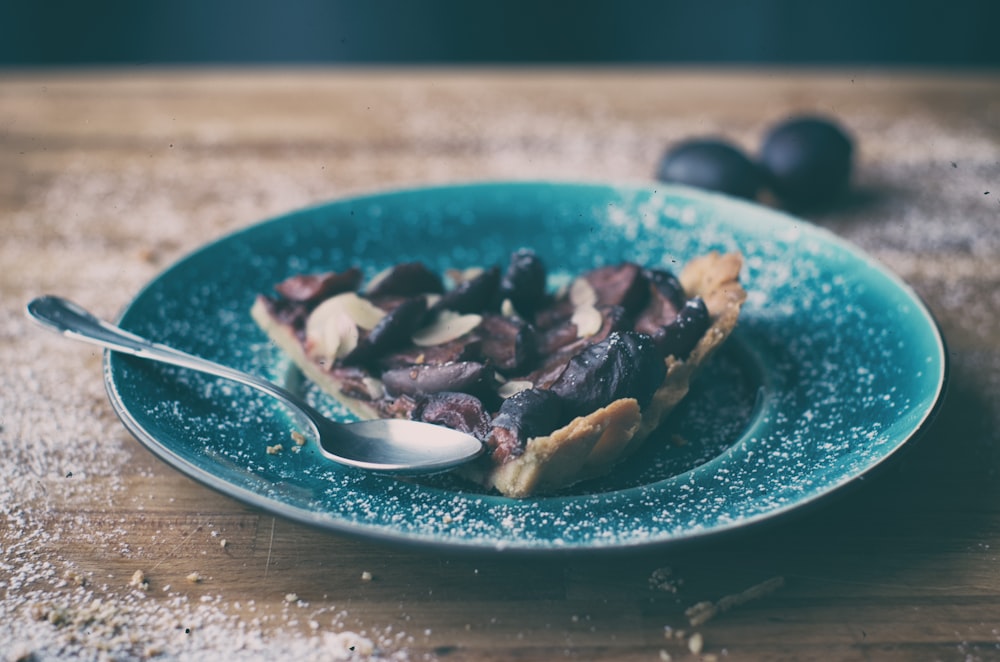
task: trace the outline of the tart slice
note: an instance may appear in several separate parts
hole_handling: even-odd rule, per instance
[[[311,380],[362,418],[406,417],[460,429],[481,438],[490,452],[455,472],[511,498],[556,491],[579,481],[605,474],[642,444],[687,392],[697,369],[732,332],[746,295],[738,280],[743,258],[737,253],[710,253],[690,261],[677,278],[668,271],[627,262],[586,271],[559,291],[548,291],[546,267],[534,252],[521,249],[505,265],[436,274],[421,263],[405,263],[389,268],[365,284],[360,269],[294,276],[276,285],[274,294],[258,295],[251,311],[254,320]]]

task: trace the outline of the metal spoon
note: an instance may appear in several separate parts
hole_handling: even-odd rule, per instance
[[[241,383],[277,398],[292,410],[310,427],[324,456],[338,463],[379,472],[416,475],[442,471],[467,462],[479,456],[485,449],[484,444],[473,436],[445,427],[403,419],[380,419],[350,423],[335,423],[292,393],[266,380],[148,340],[99,319],[78,305],[57,296],[44,296],[32,300],[27,307],[28,315],[43,325],[68,337],[98,345],[113,350],[202,372]]]

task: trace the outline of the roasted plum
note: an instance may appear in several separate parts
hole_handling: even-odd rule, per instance
[[[562,418],[562,401],[553,391],[536,388],[530,388],[519,392],[504,400],[492,422],[488,443],[495,458],[500,460],[521,454],[525,444],[529,438],[546,434],[556,428]]]
[[[500,283],[500,298],[509,300],[518,314],[528,320],[532,320],[535,312],[547,299],[546,290],[546,270],[543,263],[534,252],[526,249],[517,250],[512,256]]]
[[[448,391],[454,391],[472,394],[480,394],[488,391],[495,386],[495,376],[492,369],[482,363],[471,361],[439,364],[423,364],[389,370],[383,372],[382,379],[387,393],[392,396],[405,395],[417,397]]]
[[[635,398],[641,406],[646,404],[662,382],[666,369],[659,350],[650,337],[645,334],[630,332],[612,332],[604,341],[589,346],[571,359],[560,376],[551,386],[550,390],[561,398],[564,417],[569,418],[587,414],[615,400],[623,398]]]
[[[500,273],[499,268],[493,267],[470,279],[459,283],[456,287],[442,295],[432,307],[430,312],[435,313],[446,310],[464,314],[481,312],[485,310],[495,310],[499,303],[498,298],[500,282]]]
[[[490,419],[480,399],[467,393],[446,391],[431,395],[419,402],[412,414],[414,419],[447,427],[471,434],[480,439],[486,439],[490,429]]]
[[[663,327],[654,335],[654,341],[663,356],[673,356],[682,360],[687,358],[711,323],[709,312],[703,300],[699,297],[695,297],[686,302],[677,315],[676,319],[670,324]]]
[[[661,270],[645,270],[646,278],[649,284],[649,299],[647,304],[635,320],[634,330],[656,337],[663,327],[673,323],[685,303],[684,291],[679,281],[671,273]]]
[[[478,332],[482,338],[481,352],[501,373],[514,374],[527,368],[537,357],[537,342],[534,329],[524,321],[516,318],[510,318],[495,314],[489,314],[483,316]]]
[[[372,299],[389,296],[398,297],[411,297],[422,293],[439,294],[445,291],[440,276],[420,262],[408,262],[399,264],[378,276],[368,287],[365,294]]]
[[[482,358],[482,340],[478,335],[468,334],[459,338],[446,343],[430,347],[423,347],[409,346],[381,357],[377,361],[378,366],[384,370],[399,368],[422,364],[439,364],[469,361],[476,361]]]
[[[671,303],[675,310],[679,310],[686,301],[686,296],[682,285],[677,277],[670,271],[663,269],[657,269],[647,268],[642,271],[643,275],[649,283],[653,292],[664,298]]]
[[[593,289],[596,297],[595,306],[602,307],[621,306],[628,315],[636,314],[646,303],[649,295],[647,282],[642,270],[638,265],[631,263],[625,263],[617,265],[604,267],[590,271],[585,275],[585,279]]]
[[[531,380],[540,385],[549,385],[556,378],[570,358],[589,345],[602,341],[615,331],[626,330],[627,320],[624,309],[619,306],[597,308],[602,318],[602,326],[592,335],[581,337],[575,324],[570,320],[559,327],[552,329],[542,337],[543,363],[528,376]]]
[[[317,274],[308,274],[292,276],[275,286],[275,290],[284,298],[290,301],[305,303],[313,303],[342,292],[352,291],[360,285],[363,273],[358,269],[353,267],[342,272],[328,272]]]
[[[407,299],[398,305],[384,317],[364,336],[360,339],[357,346],[341,360],[344,365],[355,365],[369,362],[395,349],[408,343],[411,335],[421,324],[427,312],[427,302],[423,296]]]

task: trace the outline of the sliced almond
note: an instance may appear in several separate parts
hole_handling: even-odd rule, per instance
[[[588,306],[593,307],[597,302],[597,295],[596,291],[590,283],[584,278],[577,278],[572,283],[569,290],[569,295],[570,301],[575,307]]]
[[[373,329],[387,313],[379,308],[366,299],[364,299],[353,293],[345,293],[332,298],[338,301],[344,312],[347,315],[361,328],[367,330]]]
[[[585,305],[583,306],[578,306],[571,317],[571,322],[576,325],[578,338],[585,338],[595,335],[601,328],[603,324],[603,319],[600,312],[591,305]]]
[[[485,272],[485,269],[481,267],[470,267],[463,270],[457,269],[450,269],[446,271],[446,275],[451,282],[456,286],[473,279]]]
[[[365,387],[365,388],[372,400],[378,400],[385,396],[385,390],[384,385],[381,380],[373,377],[365,377],[362,381]]]
[[[359,297],[354,293],[345,293],[326,300],[311,313],[306,324],[306,349],[309,356],[317,360],[331,362],[349,353],[357,346],[360,334],[359,327],[370,331],[386,314],[366,300]]]
[[[517,312],[512,302],[509,298],[504,298],[501,304],[500,312],[502,316],[506,317],[511,318],[519,317]]]
[[[501,397],[505,399],[510,397],[521,391],[529,389],[534,386],[533,382],[526,380],[511,380],[501,385],[497,390],[497,394]]]
[[[482,317],[477,314],[459,314],[452,311],[444,310],[437,317],[433,323],[417,331],[412,338],[414,344],[421,347],[426,347],[438,345],[457,339],[476,328],[482,322]]]
[[[392,272],[394,268],[393,266],[389,266],[375,274],[368,282],[364,289],[366,293],[373,292]]]

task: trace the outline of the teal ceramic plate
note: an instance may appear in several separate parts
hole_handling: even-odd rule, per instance
[[[512,251],[525,245],[537,251],[550,268],[553,285],[584,269],[624,260],[677,270],[690,258],[711,250],[741,251],[746,259],[743,280],[749,296],[738,330],[697,381],[692,392],[641,451],[608,477],[550,496],[517,501],[488,494],[447,476],[415,481],[371,474],[326,462],[310,446],[293,453],[288,420],[280,407],[244,387],[122,355],[108,354],[105,373],[110,398],[128,429],[157,456],[196,480],[265,511],[329,530],[387,541],[462,549],[554,551],[629,548],[691,540],[761,522],[809,504],[875,469],[928,424],[944,391],[947,352],[931,315],[910,289],[867,256],[824,230],[764,208],[681,188],[524,182],[474,184],[393,192],[332,202],[264,222],[210,244],[174,265],[148,285],[125,310],[120,321],[125,328],[217,361],[308,390],[247,315],[255,296],[291,274],[359,266],[371,275],[399,261],[422,260],[435,269],[504,263]],[[322,394],[309,395],[334,417],[351,418]],[[286,450],[274,456],[265,447],[281,443]]]

